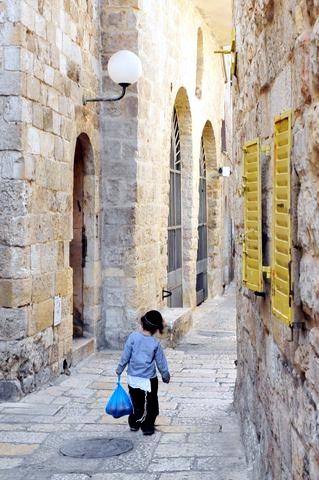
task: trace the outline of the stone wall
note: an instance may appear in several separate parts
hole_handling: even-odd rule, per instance
[[[318,255],[318,120],[317,109],[319,105],[318,70],[319,2],[297,1],[234,1],[234,23],[236,27],[237,75],[233,80],[234,137],[233,156],[237,164],[236,172],[237,198],[234,216],[236,223],[236,262],[238,334],[238,377],[236,389],[236,404],[242,418],[243,432],[248,458],[254,469],[253,478],[264,480],[319,479],[318,414],[319,399],[318,376],[319,355]],[[242,287],[241,260],[242,254],[240,240],[243,234],[242,195],[242,147],[245,142],[260,136],[263,143],[271,146],[270,155],[262,154],[263,188],[263,242],[264,264],[271,264],[271,257],[273,130],[274,116],[289,109],[293,111],[293,140],[291,178],[292,192],[292,226],[293,232],[292,261],[293,307],[295,326],[292,330],[271,315],[270,295],[271,283],[265,278],[265,298],[257,297],[250,291]]]
[[[0,103],[3,114],[1,120],[0,180],[0,353],[0,399],[14,399],[34,389],[62,371],[63,361],[70,363],[72,350],[72,273],[69,263],[69,243],[72,237],[72,215],[73,162],[76,140],[83,130],[90,135],[93,145],[97,143],[97,114],[81,115],[83,89],[97,85],[97,14],[93,1],[84,2],[66,1],[62,10],[60,2],[38,2],[22,0],[18,2],[1,1],[1,44]],[[62,305],[61,324],[53,326],[55,296],[60,296]]]

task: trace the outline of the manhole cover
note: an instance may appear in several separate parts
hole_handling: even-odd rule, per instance
[[[62,455],[77,458],[102,458],[116,456],[131,450],[133,447],[133,442],[129,440],[120,438],[92,438],[90,439],[72,440],[61,447],[59,451]]]

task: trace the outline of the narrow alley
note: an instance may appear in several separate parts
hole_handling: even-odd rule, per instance
[[[193,312],[193,329],[179,343],[175,349],[166,349],[172,377],[170,384],[159,383],[160,412],[154,437],[145,437],[139,432],[130,432],[127,426],[127,417],[115,419],[104,413],[105,404],[116,383],[115,370],[120,351],[103,351],[93,355],[72,369],[70,377],[63,375],[53,384],[29,395],[17,403],[0,403],[0,479],[7,480],[165,480],[193,480],[200,476],[201,480],[250,480],[240,439],[239,424],[232,402],[236,375],[235,297],[232,285],[223,296],[206,301]],[[106,440],[112,438],[130,440],[134,447],[125,453],[107,458],[90,458],[89,451],[86,458],[77,458],[65,454],[65,447],[92,438]],[[125,373],[122,377],[124,386],[127,379]]]

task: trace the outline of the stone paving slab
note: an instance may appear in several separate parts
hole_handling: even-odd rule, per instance
[[[201,480],[251,480],[241,443],[238,419],[233,407],[233,393],[236,377],[235,359],[236,355],[234,291],[230,288],[225,295],[205,302],[193,312],[193,327],[181,340],[175,348],[165,348],[171,372],[171,381],[168,385],[160,382],[159,391],[160,414],[157,420],[156,433],[150,437],[143,436],[141,432],[130,432],[127,425],[127,417],[117,419],[105,414],[105,404],[116,385],[115,369],[121,352],[108,350],[94,354],[71,369],[71,376],[62,375],[56,382],[16,403],[0,403],[0,480],[195,480],[199,475]],[[131,440],[135,446],[132,451],[113,457],[94,459],[73,458],[61,455],[60,448],[70,442],[91,438],[123,438]],[[127,387],[125,373],[122,377],[122,384]]]
[[[61,406],[53,406],[37,404],[31,405],[26,403],[20,402],[16,404],[10,403],[0,404],[0,408],[1,414],[8,415],[12,414],[15,415],[39,415],[52,416],[56,414],[61,408]]]

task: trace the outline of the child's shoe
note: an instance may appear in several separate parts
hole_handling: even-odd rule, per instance
[[[145,430],[143,431],[143,435],[147,435],[149,436],[154,434],[155,432],[155,430],[153,429],[151,430],[150,428],[149,430]]]

